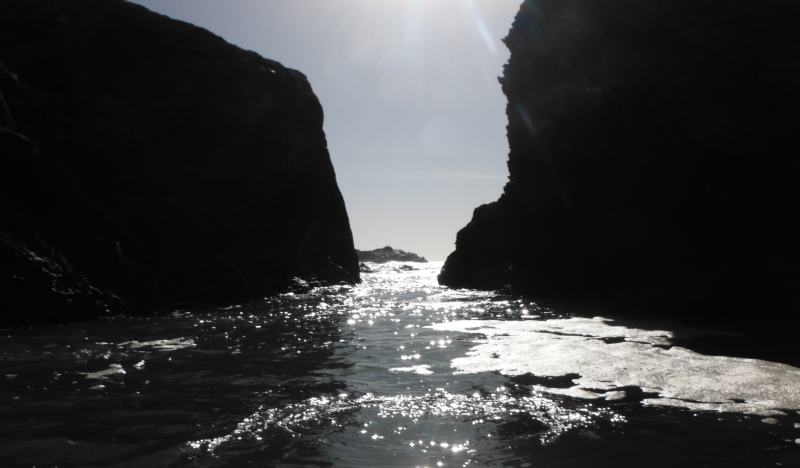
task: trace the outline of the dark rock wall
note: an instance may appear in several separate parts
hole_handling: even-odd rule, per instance
[[[2,289],[17,287],[20,298],[2,303],[3,323],[13,323],[28,313],[59,317],[57,301],[45,312],[34,306],[39,281],[20,272],[33,267],[23,259],[38,255],[75,274],[75,281],[91,285],[91,298],[82,309],[125,310],[146,310],[179,304],[220,303],[250,299],[286,290],[294,277],[331,283],[359,281],[359,270],[344,202],[337,185],[322,127],[323,111],[304,74],[235,47],[205,30],[154,13],[120,0],[6,0],[0,4],[0,223],[3,254],[19,260],[2,262]],[[64,307],[63,318],[68,321],[74,314]]]
[[[481,262],[467,252],[481,250],[478,244],[509,245],[512,290],[517,293],[540,298],[587,298],[683,318],[710,319],[765,309],[770,317],[797,319],[800,201],[800,152],[797,138],[800,121],[800,30],[792,22],[800,16],[800,3],[789,0],[770,0],[762,2],[695,0],[526,0],[505,42],[512,54],[500,82],[508,99],[509,181],[495,210],[507,213],[502,229],[495,218],[477,216],[458,236],[457,249],[446,262],[440,281],[446,285],[492,289],[498,282],[479,278],[463,282],[449,279],[469,277],[458,265]]]

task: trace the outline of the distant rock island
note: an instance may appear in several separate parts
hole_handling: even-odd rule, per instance
[[[427,260],[423,257],[421,257],[416,254],[387,246],[385,247],[368,251],[363,251],[356,249],[359,262],[363,262],[384,263],[392,261],[405,262],[410,262],[427,263]]]
[[[524,3],[505,42],[512,54],[500,81],[507,100],[510,179],[498,201],[477,208],[470,223],[457,234],[456,249],[447,259],[438,279],[442,285],[493,290],[509,283],[514,293],[542,299],[591,299],[616,305],[638,314],[686,319],[742,329],[753,323],[754,314],[782,327],[799,325],[797,303],[800,280],[800,151],[798,145],[800,94],[800,30],[793,21],[800,16],[800,3],[781,0],[721,2],[709,0],[546,0]]]
[[[358,283],[359,268],[347,215],[327,148],[320,104],[304,74],[227,43],[208,31],[121,0],[5,0],[0,5],[0,179],[0,326],[50,323],[88,318],[120,311],[133,313],[200,304],[229,304],[287,291],[306,281],[315,284]]]

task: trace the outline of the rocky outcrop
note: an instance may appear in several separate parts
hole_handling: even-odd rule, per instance
[[[445,264],[439,282],[449,286],[493,289],[507,279],[515,293],[538,298],[583,298],[668,316],[708,322],[746,320],[754,310],[767,311],[765,316],[797,322],[800,198],[800,153],[797,142],[800,69],[800,31],[791,23],[800,13],[798,2],[775,0],[762,2],[694,0],[529,0],[524,3],[505,42],[512,54],[500,82],[508,99],[509,181],[499,202],[477,210],[471,223],[458,234],[456,249]]]
[[[322,127],[324,113],[305,76],[278,63],[231,45],[205,30],[157,14],[121,0],[10,0],[0,3],[0,288],[1,326],[77,319],[120,310],[135,312],[191,304],[218,304],[252,299],[291,289],[298,279],[325,283],[358,282],[359,270],[345,206],[336,181]]]
[[[356,249],[359,262],[363,262],[384,263],[392,261],[405,262],[410,262],[427,263],[427,260],[423,257],[421,257],[416,254],[398,249],[394,249],[389,246],[369,251],[363,251]]]
[[[511,283],[511,251],[507,204],[502,197],[499,201],[480,206],[474,210],[471,222],[457,233],[456,249],[447,259],[438,277],[440,283],[453,288],[464,288],[497,290]]]

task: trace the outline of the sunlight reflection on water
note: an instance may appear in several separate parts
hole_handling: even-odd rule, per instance
[[[631,384],[655,391],[652,383],[607,379],[569,361],[575,350],[563,349],[546,359],[532,352],[542,337],[576,349],[593,350],[592,346],[667,346],[669,331],[617,327],[599,320],[567,317],[531,302],[483,292],[446,290],[435,282],[440,264],[411,264],[413,271],[392,263],[374,266],[360,286],[320,288],[307,294],[288,294],[258,303],[205,311],[181,311],[164,317],[140,318],[122,317],[47,329],[5,331],[0,342],[4,378],[0,393],[0,455],[12,467],[43,465],[130,467],[263,466],[409,467],[468,466],[512,467],[614,466],[670,466],[701,467],[710,458],[728,467],[800,463],[800,414],[788,410],[765,421],[739,413],[702,412],[647,406],[647,394],[634,399]],[[605,396],[599,399],[576,398],[578,390]],[[597,369],[616,364],[594,359],[591,363]],[[486,368],[468,367],[479,355]],[[793,371],[774,371],[779,379]]]
[[[577,409],[564,408],[552,400],[536,396],[510,395],[505,387],[499,387],[496,392],[486,394],[476,393],[469,395],[451,393],[443,389],[421,395],[378,396],[367,394],[357,398],[350,398],[345,394],[329,398],[312,398],[301,403],[280,408],[262,408],[240,424],[231,435],[214,439],[195,441],[190,444],[193,448],[210,452],[227,443],[237,443],[244,439],[261,441],[274,436],[275,431],[280,430],[291,436],[313,434],[331,438],[331,445],[336,445],[335,434],[350,426],[358,428],[359,433],[372,440],[390,437],[393,446],[383,447],[377,455],[382,455],[385,451],[400,450],[408,454],[416,452],[426,453],[433,448],[445,449],[441,455],[448,462],[458,461],[464,464],[476,450],[469,448],[473,433],[465,440],[465,434],[452,435],[434,427],[443,423],[444,419],[452,421],[448,425],[458,424],[485,429],[487,425],[511,416],[523,415],[537,424],[531,427],[536,438],[546,445],[570,429],[595,425],[601,418],[610,424],[624,422],[624,418],[606,409],[586,407]],[[374,420],[363,424],[352,424],[357,413],[362,421],[365,416],[375,416],[385,420],[377,425]],[[457,460],[446,458],[451,454],[465,453]]]
[[[453,364],[460,372],[469,373],[498,371],[506,375],[562,376],[571,373],[579,374],[571,388],[556,389],[533,385],[538,390],[589,399],[624,397],[624,388],[634,386],[652,394],[654,398],[646,398],[642,402],[647,405],[677,406],[698,410],[741,412],[764,415],[786,414],[782,410],[800,410],[800,369],[783,364],[751,359],[704,355],[670,344],[675,332],[664,330],[648,330],[616,325],[613,320],[597,317],[561,319],[538,322],[462,321],[436,324],[431,327],[438,330],[478,333],[489,337],[469,352],[468,356],[454,359]],[[721,334],[712,330],[683,329],[683,333],[698,336]]]

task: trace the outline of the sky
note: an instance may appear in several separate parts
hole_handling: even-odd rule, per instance
[[[505,37],[523,0],[130,0],[157,12],[205,28],[231,43],[305,73],[323,107],[328,147],[348,212],[356,248],[366,250],[389,246],[419,254],[432,261],[443,261],[454,248],[457,231],[468,223],[476,206],[497,200],[507,179],[506,100],[497,81],[509,54],[501,39]]]

